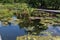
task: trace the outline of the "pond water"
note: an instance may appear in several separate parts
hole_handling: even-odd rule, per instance
[[[0,34],[2,38],[2,40],[16,40],[16,37],[19,36],[26,35],[25,31],[22,27],[22,29],[18,26],[20,25],[15,25],[13,24],[5,26],[2,25],[1,20],[0,22]],[[45,31],[48,31],[52,32],[52,35],[59,35],[60,37],[60,27],[59,26],[55,27],[54,27],[50,25],[49,24],[49,28]],[[14,17],[13,17],[14,19],[16,18]],[[44,33],[44,35],[45,35],[45,34]]]
[[[11,26],[3,27],[4,26],[0,27],[0,33],[2,37],[3,40],[16,40],[16,37],[19,36],[20,36],[25,34],[24,29],[21,29],[17,26],[19,25],[12,26],[14,25],[9,25]]]

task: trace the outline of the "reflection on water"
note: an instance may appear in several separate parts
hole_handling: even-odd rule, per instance
[[[0,33],[2,37],[2,40],[16,40],[17,35],[18,36],[21,36],[26,34],[25,30],[20,28],[19,25],[15,25],[13,24],[14,22],[13,20],[11,25],[3,26],[0,20]],[[45,32],[49,31],[47,32],[52,32],[52,35],[59,35],[60,37],[60,27],[59,26],[55,27],[54,27],[50,25],[49,26],[48,28]],[[13,17],[15,21],[15,19],[17,18]],[[44,35],[46,35],[45,33]]]
[[[4,26],[5,27],[1,26],[0,29],[0,34],[2,35],[2,39],[5,40],[16,40],[17,35],[18,36],[25,35],[25,30],[24,29],[20,29],[18,25],[15,25],[15,27],[12,23],[12,25],[7,25],[6,27]],[[49,31],[54,32],[51,34],[56,35],[60,35],[60,27],[55,27],[49,26],[49,28],[45,31]],[[45,33],[45,35],[46,35],[46,34]]]
[[[50,25],[49,27],[48,25],[48,29],[44,32],[48,32],[46,31],[51,32],[51,35],[56,36],[60,36],[60,27],[58,26],[54,27]]]
[[[20,29],[18,25],[10,24],[12,25],[2,26],[0,21],[0,33],[2,37],[2,40],[16,40],[17,35],[18,36],[25,35],[25,30],[24,29]]]
[[[0,28],[1,26],[1,20],[0,22]]]

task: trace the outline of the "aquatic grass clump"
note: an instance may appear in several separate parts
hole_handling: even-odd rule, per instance
[[[2,16],[2,20],[4,18],[12,17],[13,15],[13,13],[8,11],[8,9],[2,9],[4,10],[0,10],[0,19]]]
[[[7,22],[11,21],[11,20],[14,20],[14,19],[12,19],[13,16],[16,16],[18,18],[19,17],[19,20],[20,20],[20,14],[23,14],[25,12],[24,10],[26,10],[29,16],[30,14],[32,12],[34,8],[29,7],[28,4],[25,3],[22,3],[20,4],[19,2],[18,4],[4,4],[5,5],[1,4],[1,7],[0,7],[1,9],[0,9],[0,20],[3,21],[6,19]],[[14,15],[15,13],[16,15]],[[2,7],[2,8],[1,8]],[[23,11],[24,11],[24,12]],[[11,20],[10,19],[11,19]],[[25,20],[25,19],[24,20]],[[20,21],[19,22],[20,22]],[[18,24],[18,23],[17,24]]]
[[[23,13],[20,14],[20,19],[23,21],[19,23],[20,27],[25,29],[28,34],[30,34],[39,35],[41,31],[43,31],[47,29],[48,27],[45,25],[39,22],[41,22],[41,19],[34,18],[36,17],[34,15],[33,18],[30,18],[32,13],[30,14],[25,10],[24,9]],[[39,15],[36,16],[39,17]]]

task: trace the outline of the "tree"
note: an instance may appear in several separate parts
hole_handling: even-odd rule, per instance
[[[46,0],[47,7],[51,7],[51,9],[59,9],[60,5],[60,0],[59,1],[57,0]]]
[[[27,2],[31,7],[40,8],[47,8],[47,10],[50,6],[51,8],[52,9],[59,9],[60,5],[60,0],[30,0]]]
[[[36,9],[39,5],[39,0],[28,0],[27,3],[32,7],[36,7]]]

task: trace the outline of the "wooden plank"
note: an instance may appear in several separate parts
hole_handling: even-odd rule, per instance
[[[51,12],[60,13],[60,10],[53,10],[41,9],[35,9],[35,11],[42,11]]]

